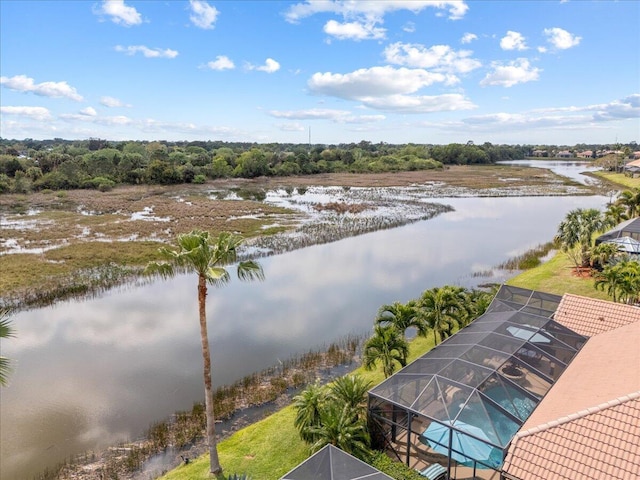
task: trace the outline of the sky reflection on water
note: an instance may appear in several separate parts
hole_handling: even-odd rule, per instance
[[[428,288],[446,284],[473,286],[487,279],[473,276],[552,238],[559,223],[569,210],[580,207],[603,208],[606,197],[502,197],[498,198],[449,198],[436,200],[453,206],[455,210],[430,220],[261,259],[267,281],[247,284],[236,281],[220,289],[210,289],[208,304],[215,384],[229,383],[298,353],[321,347],[349,333],[368,332],[380,305],[412,299]],[[10,388],[2,389],[1,428],[2,451],[0,478],[28,478],[71,454],[135,438],[151,424],[179,409],[187,409],[203,395],[195,276],[188,275],[165,281],[112,291],[94,300],[64,302],[50,308],[21,312],[14,317],[18,338],[3,342],[3,354],[17,361]]]

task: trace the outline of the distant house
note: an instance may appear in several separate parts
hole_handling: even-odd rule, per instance
[[[587,151],[579,152],[577,155],[577,157],[582,158],[592,158],[593,156],[593,151],[589,150],[585,150]]]
[[[633,154],[634,159],[640,159],[640,151],[634,151]]]
[[[533,151],[533,156],[536,157],[547,157],[549,156],[547,151],[545,150],[540,150],[538,149]]]
[[[637,159],[627,163],[624,168],[625,172],[631,173],[634,177],[636,174],[640,174],[640,158]]]
[[[563,151],[561,151],[557,152],[556,157],[559,158],[573,158],[574,156],[572,152],[565,150]]]

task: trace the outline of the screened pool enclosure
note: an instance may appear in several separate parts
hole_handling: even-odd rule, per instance
[[[447,468],[451,479],[483,478],[497,479],[509,443],[543,397],[587,340],[554,321],[552,317],[562,297],[503,285],[486,313],[415,361],[371,390],[369,394],[369,407],[374,441],[413,468],[421,469],[430,464],[440,463]]]

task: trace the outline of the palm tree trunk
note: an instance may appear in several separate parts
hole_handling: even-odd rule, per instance
[[[206,302],[207,288],[205,276],[199,276],[198,289],[199,314],[204,371],[205,397],[205,406],[207,425],[207,437],[209,446],[210,462],[210,472],[215,475],[222,472],[218,456],[215,426],[215,417],[213,405],[213,395],[211,369],[211,361],[207,329],[206,306]]]

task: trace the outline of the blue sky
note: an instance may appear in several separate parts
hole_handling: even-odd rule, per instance
[[[112,140],[206,140],[307,143],[333,144],[366,141],[394,143],[447,143],[458,142],[565,145],[640,141],[640,4],[636,0],[607,1],[574,0],[498,1],[379,0],[367,1],[238,1],[188,0],[34,1],[0,0],[0,135],[4,138],[49,138],[82,139],[97,137]]]

